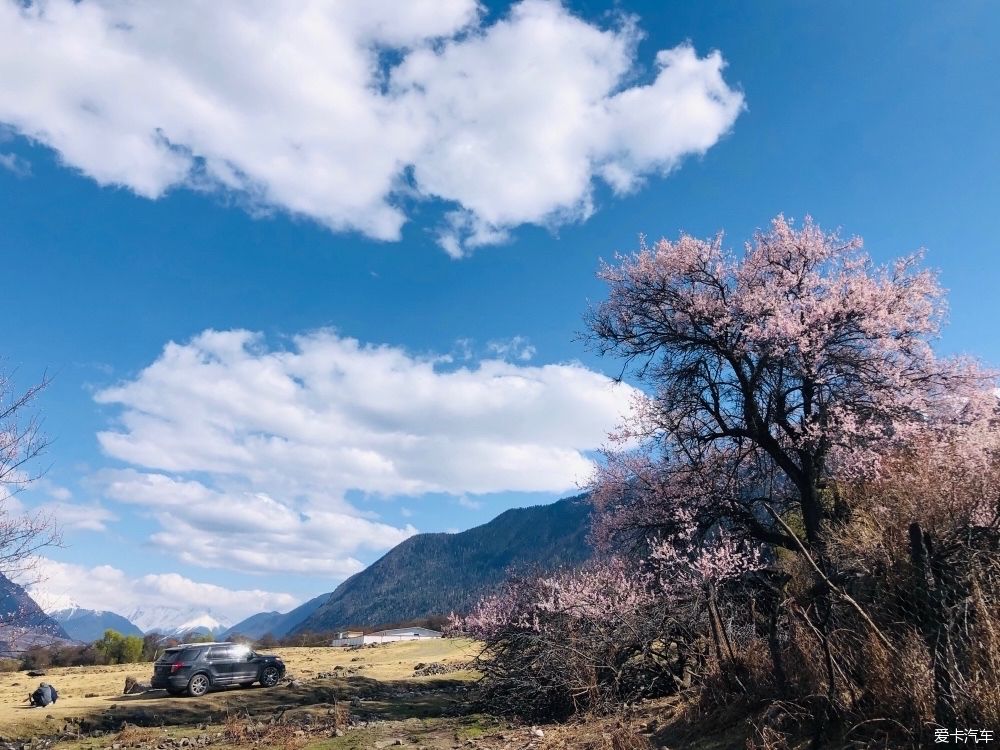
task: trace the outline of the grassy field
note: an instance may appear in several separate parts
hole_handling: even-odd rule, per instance
[[[296,686],[282,685],[272,689],[224,689],[199,699],[168,697],[162,690],[134,696],[121,695],[127,674],[148,682],[152,671],[151,664],[58,668],[48,669],[45,678],[29,677],[23,672],[0,674],[0,736],[9,739],[56,734],[110,720],[182,726],[210,722],[236,710],[267,711],[329,703],[331,698],[378,694],[383,686],[398,692],[406,689],[396,684],[402,680],[417,692],[423,684],[438,686],[451,682],[474,679],[475,674],[466,670],[447,673],[447,680],[413,676],[417,663],[441,662],[452,665],[465,664],[475,653],[474,643],[460,639],[443,639],[423,642],[403,642],[356,650],[333,648],[290,648],[273,650],[285,660],[289,675],[302,684]],[[59,702],[46,708],[30,708],[26,696],[42,679],[58,687]],[[317,679],[318,673],[337,673],[335,678]]]
[[[324,648],[274,649],[285,661],[292,681],[272,688],[222,689],[199,699],[169,697],[162,690],[127,696],[121,694],[127,674],[147,682],[151,673],[151,664],[50,669],[44,678],[29,677],[24,673],[0,673],[0,748],[51,750],[229,750],[240,748],[288,750],[376,750],[398,746],[427,750],[640,750],[683,747],[689,750],[723,750],[746,745],[745,717],[720,714],[712,723],[711,736],[668,725],[670,716],[678,713],[673,699],[637,708],[627,716],[589,717],[569,725],[534,727],[475,713],[474,702],[476,672],[463,668],[476,652],[476,643],[458,638],[422,642],[403,642],[355,650]],[[61,694],[57,705],[31,709],[24,699],[42,678],[57,686]],[[443,663],[456,669],[432,676],[416,676],[413,669],[420,663]]]

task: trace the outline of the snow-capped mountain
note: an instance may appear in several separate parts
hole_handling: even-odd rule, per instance
[[[68,635],[62,626],[45,613],[42,609],[21,586],[0,574],[0,656],[7,656],[18,653],[34,645],[66,644],[70,642]]]
[[[64,628],[71,638],[85,642],[91,642],[101,638],[107,629],[115,630],[123,635],[142,635],[142,631],[134,624],[124,617],[114,612],[92,610],[75,606],[47,612],[50,616]]]
[[[231,620],[208,609],[189,607],[154,606],[156,607],[139,607],[128,614],[127,619],[134,623],[145,633],[155,632],[164,635],[179,635],[192,632],[219,634],[232,625]]]

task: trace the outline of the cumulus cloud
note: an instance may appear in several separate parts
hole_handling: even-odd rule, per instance
[[[687,155],[704,153],[730,129],[743,106],[743,96],[724,81],[721,53],[699,57],[688,44],[658,52],[651,76],[644,78],[635,51],[641,34],[634,19],[622,18],[614,27],[601,27],[576,16],[554,0],[524,0],[490,23],[475,0],[291,0],[220,0],[207,4],[189,0],[155,4],[115,0],[0,0],[0,122],[57,151],[64,162],[104,185],[120,185],[153,199],[175,186],[227,191],[255,208],[276,208],[313,219],[335,230],[354,230],[382,240],[398,239],[412,200],[437,199],[447,208],[439,244],[456,257],[477,246],[504,242],[511,228],[526,223],[549,225],[586,218],[594,209],[593,187],[601,179],[619,193],[635,189],[646,175],[668,173]]]
[[[315,496],[311,502],[296,504],[277,500],[262,492],[217,490],[194,480],[181,480],[157,473],[125,470],[104,472],[98,475],[109,497],[119,502],[148,508],[163,529],[151,538],[162,549],[173,549],[182,561],[196,565],[245,571],[306,573],[330,579],[343,579],[365,567],[352,554],[359,549],[383,550],[394,546],[417,531],[411,524],[401,529],[366,518],[345,507],[335,510],[324,509],[321,496]],[[325,502],[336,507],[345,505],[332,497]]]
[[[446,493],[474,504],[476,495],[504,491],[570,492],[587,479],[594,467],[589,457],[628,408],[634,391],[578,364],[527,365],[492,359],[456,365],[451,356],[415,355],[397,347],[369,345],[324,330],[293,337],[287,347],[272,347],[259,333],[209,330],[186,343],[168,343],[159,358],[132,379],[98,392],[96,400],[119,408],[116,426],[97,435],[104,452],[134,468],[105,471],[96,477],[110,500],[146,508],[169,535],[177,534],[190,542],[181,553],[191,563],[242,570],[314,572],[343,577],[360,568],[356,551],[387,549],[417,530],[412,526],[394,527],[353,506],[346,498],[351,491],[386,497]]]
[[[566,491],[587,478],[592,467],[584,452],[596,449],[626,409],[632,390],[578,364],[522,366],[495,359],[453,369],[440,357],[413,355],[397,347],[370,345],[323,330],[294,337],[291,348],[269,348],[262,336],[251,331],[209,331],[184,344],[168,343],[160,357],[134,379],[98,392],[97,402],[121,405],[120,428],[99,433],[100,444],[109,455],[139,466],[175,472],[204,472],[248,478],[259,488],[278,488],[306,494],[317,485],[339,495],[351,489],[380,494],[483,493],[502,491]]]
[[[291,594],[254,589],[235,590],[212,584],[197,582],[175,573],[154,574],[132,577],[109,564],[91,567],[60,562],[42,558],[36,568],[44,571],[45,581],[28,584],[28,591],[44,610],[51,611],[76,606],[98,610],[127,613],[140,609],[164,608],[181,610],[189,607],[193,609],[210,607],[212,611],[236,621],[256,612],[277,610],[286,611],[295,607],[300,601]]]

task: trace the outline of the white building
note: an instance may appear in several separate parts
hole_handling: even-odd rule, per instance
[[[340,647],[363,645],[364,632],[360,631],[342,631],[337,633],[331,642],[331,646]]]
[[[442,638],[442,632],[420,627],[401,628],[386,630],[365,634],[358,631],[346,631],[337,633],[335,638],[331,641],[331,646],[355,646],[402,641]]]

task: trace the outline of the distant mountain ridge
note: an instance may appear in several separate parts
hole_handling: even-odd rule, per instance
[[[23,588],[0,573],[0,656],[14,655],[34,645],[42,645],[71,642],[70,636],[58,622],[44,612]]]
[[[105,631],[109,629],[114,630],[124,635],[143,636],[143,631],[128,619],[114,612],[93,610],[77,607],[72,607],[48,613],[52,618],[61,625],[71,638],[88,643],[102,638]]]
[[[207,608],[166,606],[137,608],[125,616],[111,612],[72,607],[46,614],[23,588],[0,574],[0,656],[12,654],[36,644],[87,642],[99,639],[107,628],[134,635],[155,632],[165,636],[212,633],[217,639],[239,634],[256,639],[269,632],[279,638],[294,633],[327,631],[350,626],[372,626],[471,609],[479,597],[500,583],[511,569],[541,569],[577,565],[593,554],[588,542],[590,506],[582,495],[547,505],[507,510],[486,524],[456,534],[436,533],[415,535],[402,542],[370,566],[343,582],[331,593],[319,595],[287,613],[261,612],[233,625]]]
[[[279,638],[285,636],[297,625],[302,622],[328,600],[332,593],[328,592],[313,598],[287,613],[283,614],[277,611],[255,614],[232,626],[218,637],[226,639],[238,634],[254,639],[258,639],[268,633]]]
[[[500,583],[511,569],[549,569],[580,564],[593,554],[588,541],[590,506],[582,494],[547,505],[507,510],[488,523],[456,534],[436,533],[419,534],[406,539],[369,567],[344,581],[316,611],[292,628],[291,633],[330,631],[351,626],[371,626],[470,609],[482,595]]]

